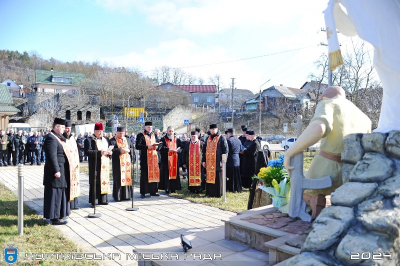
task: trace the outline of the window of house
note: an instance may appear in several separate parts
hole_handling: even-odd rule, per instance
[[[9,82],[7,82],[7,86],[10,87],[11,85],[11,83]]]
[[[88,111],[86,113],[86,120],[91,120],[91,113],[92,112]]]
[[[77,120],[82,120],[82,113],[83,112],[79,111],[77,113]]]
[[[61,82],[67,83],[71,83],[71,78],[63,78],[63,81]]]
[[[197,96],[193,98],[194,103],[198,103],[199,101],[199,96],[198,98]]]
[[[207,96],[207,102],[209,103],[213,102],[213,96]]]
[[[68,110],[66,112],[66,118],[67,120],[71,120],[71,112],[72,111]]]

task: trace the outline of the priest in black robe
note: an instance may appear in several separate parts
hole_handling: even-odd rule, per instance
[[[198,138],[199,133],[196,131],[192,131],[190,141],[186,143],[186,144],[183,148],[182,155],[182,159],[183,167],[187,169],[188,183],[188,188],[191,193],[199,193],[205,190],[205,169],[202,165],[202,152],[204,143]]]
[[[253,131],[247,131],[247,140],[244,145],[244,148],[242,152],[243,158],[243,162],[244,164],[241,169],[242,171],[242,186],[245,188],[250,188],[250,187],[252,183],[252,177],[257,174],[255,168],[256,170],[256,162],[258,153],[260,150],[260,143],[256,138],[255,132]]]
[[[112,156],[112,151],[108,150],[108,142],[104,136],[103,138],[103,133],[104,127],[102,123],[99,122],[95,124],[94,134],[86,139],[84,144],[86,157],[88,155],[89,177],[89,201],[92,205],[93,208],[96,203],[96,199],[99,205],[108,205],[108,194],[110,189],[109,178],[109,156]],[[96,170],[96,177],[95,174],[95,168]]]
[[[150,196],[159,196],[158,191],[158,184],[160,176],[159,171],[157,150],[159,150],[159,144],[156,140],[154,133],[152,131],[152,122],[148,121],[145,124],[144,131],[138,134],[136,140],[136,149],[140,151],[140,167],[141,171],[140,180],[140,190],[141,198],[145,198],[145,194],[150,193]],[[149,155],[152,158],[148,158]]]
[[[65,120],[58,118],[54,120],[52,131],[47,136],[43,145],[47,159],[44,168],[44,178],[43,182],[44,188],[44,206],[43,217],[50,220],[53,225],[62,225],[67,223],[67,221],[61,219],[64,217],[68,217],[70,214],[70,205],[67,198],[68,191],[67,190],[67,183],[65,169],[69,167],[65,151],[65,142],[66,140],[62,134],[63,134],[65,127]]]
[[[227,142],[229,150],[226,167],[227,187],[227,191],[234,192],[241,192],[242,188],[240,170],[240,160],[239,155],[241,147],[241,143],[239,139],[234,135],[235,130],[231,128],[227,130]]]
[[[206,170],[206,195],[212,197],[221,197],[222,193],[222,156],[223,154],[227,155],[229,151],[227,142],[225,136],[221,135],[221,133],[216,124],[212,124],[210,127],[210,134],[203,146],[203,155],[202,162],[203,166]]]
[[[115,137],[110,139],[110,146],[113,146],[112,161],[113,185],[113,192],[112,194],[115,201],[117,202],[125,200],[130,200],[132,195],[132,169],[133,163],[131,154],[134,154],[134,148],[131,143],[131,139],[125,136],[125,127],[117,127],[117,131]]]
[[[182,148],[181,140],[175,136],[173,127],[169,126],[167,129],[167,134],[161,139],[160,150],[161,158],[160,181],[158,185],[158,189],[165,190],[166,194],[173,193],[177,190],[181,190],[181,186],[180,179],[178,161],[178,154]]]

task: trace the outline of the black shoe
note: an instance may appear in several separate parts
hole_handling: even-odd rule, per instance
[[[71,210],[80,210],[80,208],[78,207],[74,208],[71,208]]]
[[[108,205],[110,203],[107,202],[103,202],[105,203],[99,203],[99,205]]]
[[[52,225],[64,225],[68,223],[69,222],[58,219],[52,219],[51,221]]]
[[[160,196],[158,193],[149,194],[152,196],[158,196],[156,197]]]
[[[142,194],[141,193],[140,198],[145,198],[145,194]]]

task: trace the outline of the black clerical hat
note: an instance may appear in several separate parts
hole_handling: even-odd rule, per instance
[[[231,128],[230,128],[226,131],[229,133],[235,133],[235,129]]]
[[[72,121],[70,120],[66,120],[65,125],[65,127],[72,127]]]
[[[54,124],[65,125],[66,121],[63,119],[59,118],[55,118],[54,120]]]
[[[146,121],[145,124],[145,126],[152,126],[152,122],[150,121]]]
[[[125,127],[117,127],[117,132],[125,132]]]
[[[211,124],[209,127],[209,129],[213,129],[218,128],[217,124]]]

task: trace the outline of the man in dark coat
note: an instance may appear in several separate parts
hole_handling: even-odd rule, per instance
[[[8,135],[7,133],[8,137],[7,151],[8,165],[12,166],[12,161],[14,161],[15,153],[13,150],[13,141],[15,134],[14,136],[14,131],[11,129],[10,128]]]
[[[258,173],[255,173],[256,163],[258,153],[260,150],[260,143],[256,138],[255,132],[253,131],[247,131],[247,137],[248,141],[246,141],[244,147],[245,147],[242,152],[244,158],[243,160],[244,164],[242,168],[242,186],[245,188],[250,188],[250,187],[252,183],[252,177]]]
[[[236,132],[231,128],[227,130],[227,142],[229,150],[226,167],[227,187],[227,191],[234,192],[241,192],[242,188],[240,172],[240,161],[239,156],[241,145],[242,145],[240,141],[234,134]]]
[[[237,138],[241,141],[242,146],[243,144],[244,146],[245,141],[246,143],[247,137],[247,133],[246,135],[247,129],[248,128],[244,125],[241,126],[242,131],[242,135]]]
[[[79,156],[79,161],[81,162],[83,161],[84,153],[84,140],[82,134],[79,134],[77,140],[76,140]]]
[[[176,190],[181,190],[181,186],[180,179],[178,163],[178,154],[182,148],[181,140],[175,136],[173,127],[169,126],[167,129],[167,134],[161,139],[160,150],[161,158],[160,181],[157,188],[164,190],[167,194],[176,192]]]
[[[110,141],[110,145],[114,147],[112,155],[112,161],[113,183],[113,197],[116,202],[127,200],[131,199],[132,193],[132,167],[133,163],[130,155],[134,153],[130,137],[125,137],[125,127],[117,127],[117,131],[115,136]]]
[[[222,193],[222,156],[223,154],[227,155],[229,151],[227,142],[225,137],[221,133],[215,123],[210,126],[210,134],[203,146],[203,153],[202,164],[206,171],[206,195],[212,197],[221,197]]]
[[[202,158],[203,142],[198,139],[198,131],[191,131],[191,138],[189,142],[183,147],[182,155],[182,159],[183,167],[187,169],[188,181],[188,185],[189,191],[193,193],[197,193],[202,192],[205,188],[205,169],[202,165]]]
[[[257,174],[259,173],[261,168],[269,166],[268,165],[268,161],[272,159],[272,155],[269,149],[260,149],[257,156],[255,171],[255,175],[259,175]],[[256,191],[258,185],[260,181],[259,179],[254,179],[249,190],[248,210],[253,208],[254,204],[254,199],[257,198]],[[258,198],[262,197],[262,193],[261,190],[258,194]],[[259,142],[259,139],[255,140]],[[261,143],[260,146],[261,148]],[[257,207],[257,202],[256,205]]]
[[[140,167],[141,171],[140,180],[140,190],[141,198],[145,198],[145,194],[150,193],[151,196],[159,196],[158,191],[158,184],[160,177],[157,150],[159,150],[159,144],[156,140],[154,133],[152,133],[152,122],[147,121],[145,124],[144,131],[138,134],[136,140],[136,149],[141,151],[140,156]]]
[[[38,133],[36,130],[30,138],[29,136],[28,142],[29,148],[32,154],[31,159],[31,165],[38,164],[36,165],[41,165],[40,155],[41,151],[42,143],[42,137],[38,135]]]
[[[6,135],[4,130],[0,130],[0,166],[7,166],[7,161],[8,163],[7,156],[7,146],[9,141],[8,140],[8,136]]]
[[[44,169],[44,179],[43,183],[44,187],[44,209],[43,216],[51,221],[53,225],[62,225],[67,223],[67,221],[61,219],[70,215],[70,207],[67,198],[67,184],[65,172],[65,168],[68,167],[68,162],[65,151],[65,139],[62,135],[65,127],[65,120],[56,117],[53,124],[53,130],[48,135],[43,146],[47,155],[47,158]]]
[[[24,158],[25,144],[26,146],[27,141],[26,137],[22,135],[22,130],[19,130],[13,139],[13,152],[15,152],[14,162],[13,162],[16,167],[20,162],[20,164],[24,164],[25,163]]]
[[[113,154],[108,148],[108,143],[105,137],[102,136],[103,134],[104,127],[102,123],[99,122],[95,124],[94,134],[86,139],[84,144],[85,148],[85,153],[89,158],[88,162],[89,168],[89,203],[91,203],[93,208],[96,203],[96,198],[99,205],[108,205],[108,193],[110,192],[109,175],[109,157]],[[96,170],[96,177],[95,174],[95,168]]]

